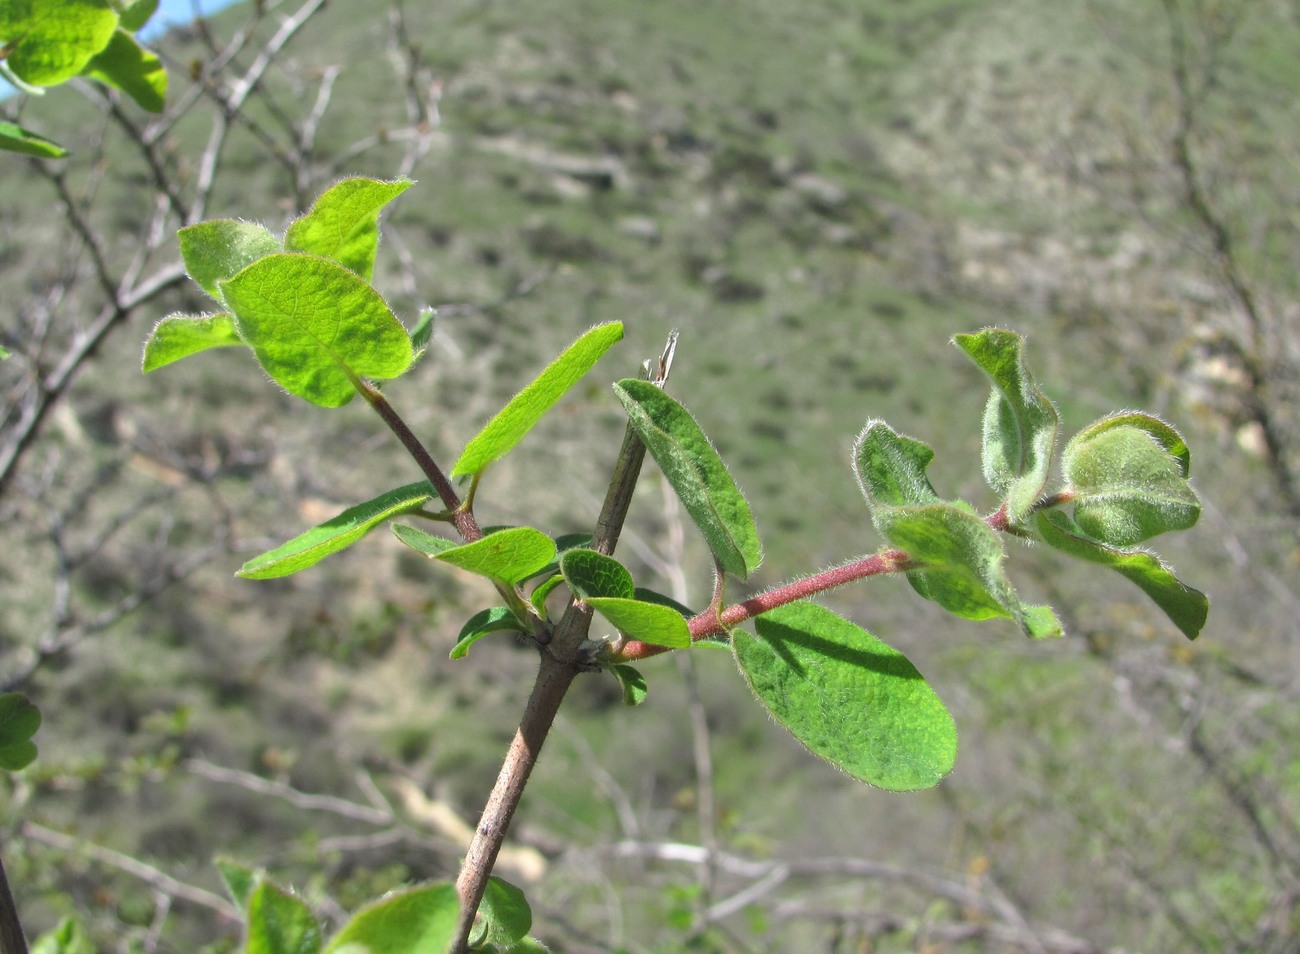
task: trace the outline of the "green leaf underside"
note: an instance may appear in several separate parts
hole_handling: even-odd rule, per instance
[[[434,331],[434,325],[437,315],[436,310],[431,308],[423,308],[419,313],[415,327],[410,332],[413,350],[419,354],[426,349]]]
[[[378,217],[381,209],[413,184],[409,179],[385,181],[361,177],[343,179],[321,194],[308,212],[293,222],[285,233],[285,251],[304,253],[323,257],[337,262],[368,281],[372,278],[379,238]]]
[[[744,580],[762,561],[762,546],[750,508],[721,459],[695,420],[685,408],[652,383],[637,379],[625,379],[615,384],[615,392],[628,414],[630,422],[689,513],[717,561],[726,571]]]
[[[523,892],[517,887],[497,877],[490,877],[478,913],[479,925],[482,929],[482,943],[502,948],[508,948],[525,937],[532,926],[532,914]]]
[[[0,39],[10,48],[6,64],[21,81],[36,86],[52,86],[70,79],[82,72],[88,62],[110,42],[118,25],[118,15],[102,0],[32,0],[26,3],[7,3],[0,6]]]
[[[472,644],[482,637],[494,632],[504,631],[525,632],[524,627],[507,607],[493,607],[478,612],[466,622],[459,633],[457,642],[449,654],[451,659],[458,659],[466,656]]]
[[[31,739],[41,725],[41,715],[39,710],[24,694],[12,692],[0,694],[0,769],[18,771],[30,764],[36,758],[37,750]]]
[[[300,900],[288,892],[269,882],[263,881],[250,894],[247,907],[248,927],[247,954],[318,954],[321,949],[321,936],[319,926],[310,909]]]
[[[214,348],[243,345],[237,333],[233,319],[228,313],[209,316],[195,316],[173,315],[164,318],[156,325],[146,343],[143,360],[143,371],[147,373],[199,352]]]
[[[933,451],[923,442],[899,434],[881,420],[869,421],[857,439],[854,454],[854,465],[859,484],[874,514],[879,508],[903,506],[922,506],[941,502],[925,473],[933,458]]]
[[[430,553],[432,557],[472,573],[513,585],[527,578],[550,562],[556,555],[555,542],[541,531],[528,527],[517,527],[495,531],[475,541]]]
[[[1118,549],[1092,539],[1065,514],[1059,511],[1045,511],[1037,514],[1037,529],[1044,542],[1072,556],[1112,568],[1130,580],[1152,599],[1188,639],[1195,639],[1203,628],[1208,617],[1209,601],[1206,595],[1185,585],[1154,555],[1146,551]]]
[[[1071,443],[1088,441],[1108,430],[1124,427],[1133,427],[1145,432],[1162,447],[1177,463],[1180,476],[1188,478],[1190,470],[1190,450],[1181,434],[1170,424],[1151,414],[1125,411],[1103,417],[1082,430],[1072,439]]]
[[[433,487],[427,481],[396,488],[366,502],[347,509],[329,520],[244,564],[236,575],[250,579],[268,579],[290,575],[313,565],[329,555],[350,546],[383,521],[419,508],[433,496]]]
[[[1059,418],[1056,409],[1043,394],[1023,363],[1023,339],[1015,333],[999,329],[987,329],[976,334],[955,336],[954,341],[995,383],[985,410],[983,426],[983,462],[985,478],[991,487],[1005,499],[1009,515],[1013,521],[1020,521],[1042,495],[1049,476]]]
[[[228,219],[205,221],[178,230],[179,247],[187,273],[209,296],[225,304],[218,282],[232,278],[242,270],[265,256],[282,251],[282,241],[263,226],[254,223]]]
[[[331,940],[324,954],[441,954],[451,942],[459,912],[459,904],[454,885],[446,882],[412,888],[391,894],[359,911]]]
[[[561,573],[573,592],[579,599],[588,600],[593,597],[603,597],[632,600],[635,596],[635,586],[630,572],[616,559],[586,548],[574,548],[562,554],[559,565]]]
[[[452,476],[476,475],[510,451],[538,422],[550,409],[623,335],[623,326],[619,321],[596,326],[580,337],[563,352],[528,385],[510,400],[467,445],[453,467]]]
[[[136,1],[123,6],[120,10],[120,28],[134,33],[141,29],[153,16],[159,5],[159,0],[134,0]]]
[[[618,681],[622,690],[625,705],[634,706],[641,704],[645,699],[648,693],[648,687],[643,674],[635,667],[621,664],[617,664],[610,667],[610,671]]]
[[[247,908],[249,898],[260,879],[255,872],[227,858],[218,857],[214,863],[225,887],[234,902],[241,910]]]
[[[43,158],[61,158],[68,155],[68,150],[57,143],[19,125],[6,121],[0,121],[0,149]]]
[[[737,662],[752,690],[777,720],[808,749],[858,779],[886,789],[902,791],[930,788],[953,768],[957,742],[954,722],[940,700],[907,658],[851,622],[814,603],[796,602],[755,618],[757,639],[738,631],[732,641]]]
[[[460,545],[457,541],[431,534],[414,527],[402,524],[394,524],[391,529],[401,542],[427,556],[433,558],[444,552]]]
[[[668,606],[626,598],[594,597],[585,597],[585,602],[600,613],[625,636],[648,643],[669,648],[688,648],[691,643],[689,628],[686,621],[678,611]]]
[[[354,394],[354,380],[360,377],[387,379],[397,377],[410,365],[413,355],[409,336],[382,298],[363,278],[329,259],[299,254],[273,254],[262,257],[219,286],[233,314],[240,337],[252,346],[261,365],[274,380],[291,393],[325,408],[345,405]]]
[[[153,113],[162,112],[167,88],[167,75],[158,57],[142,47],[130,33],[119,28],[113,35],[107,46],[91,59],[83,71],[86,76],[127,93],[141,108]]]
[[[1178,438],[1171,453],[1170,442],[1145,427],[1116,423],[1101,427],[1094,425],[1072,439],[1063,455],[1063,474],[1069,490],[1075,495],[1074,520],[1089,537],[1115,547],[1127,548],[1159,534],[1192,527],[1199,519],[1200,503],[1186,478],[1187,455],[1177,450],[1182,438]]]
[[[529,602],[542,618],[549,618],[546,606],[546,599],[553,590],[565,582],[561,574],[556,573],[536,585],[529,597]]]

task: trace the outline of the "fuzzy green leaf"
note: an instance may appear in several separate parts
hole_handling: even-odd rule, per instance
[[[0,4],[0,42],[7,50],[6,65],[20,81],[35,86],[53,86],[80,74],[90,60],[108,45],[118,26],[118,15],[105,0],[28,0]]]
[[[130,33],[119,28],[113,35],[107,46],[88,63],[83,72],[85,76],[126,92],[141,108],[157,114],[162,111],[168,84],[167,75],[158,57],[142,47]]]
[[[461,545],[456,541],[446,538],[430,534],[414,527],[400,524],[396,524],[391,527],[393,532],[401,542],[426,556],[433,558],[448,550],[453,549]]]
[[[451,659],[463,658],[476,640],[493,632],[505,631],[524,632],[524,627],[507,607],[493,607],[477,613],[466,622],[459,633],[457,642],[449,654]]]
[[[282,251],[282,241],[261,225],[237,220],[224,219],[206,221],[179,229],[178,236],[180,251],[187,273],[209,296],[224,304],[224,300],[218,283],[231,278],[256,261],[268,255]]]
[[[559,563],[560,572],[576,597],[585,600],[594,597],[605,597],[631,600],[635,597],[635,586],[630,572],[614,558],[586,548],[574,548],[562,554]]]
[[[599,612],[626,637],[669,648],[687,648],[691,645],[690,633],[686,621],[678,611],[669,606],[627,598],[589,596],[584,598],[586,603]]]
[[[751,689],[773,716],[812,752],[856,778],[889,790],[902,791],[930,788],[952,769],[956,754],[956,733],[952,718],[928,684],[907,658],[853,623],[814,603],[796,602],[755,618],[757,639],[738,631],[733,637],[734,655]]]
[[[360,177],[346,178],[320,194],[310,210],[290,225],[285,235],[285,250],[324,257],[337,262],[369,282],[372,278],[379,239],[378,217],[381,209],[413,184],[409,179],[386,181]]]
[[[37,756],[36,746],[31,740],[41,724],[40,710],[21,693],[12,692],[0,694],[0,770],[17,771],[29,765]]]
[[[629,706],[637,706],[644,701],[648,693],[648,688],[644,675],[635,667],[623,664],[616,664],[609,667],[609,671],[618,681],[622,690],[624,703]]]
[[[289,392],[323,407],[339,407],[352,399],[357,378],[389,379],[401,375],[410,365],[413,355],[409,335],[379,294],[360,276],[329,259],[299,254],[273,254],[262,257],[219,286],[234,317],[240,337],[250,344],[263,368]]]
[[[1183,440],[1173,428],[1151,416],[1128,413],[1100,420],[1075,436],[1065,448],[1062,460],[1064,479],[1075,501],[1074,520],[1088,536],[1110,546],[1126,548],[1163,533],[1192,527],[1199,519],[1200,502],[1186,479],[1191,457]]]
[[[232,316],[224,313],[210,316],[196,316],[174,315],[163,318],[154,328],[146,342],[143,359],[143,372],[147,373],[199,352],[213,348],[244,345],[237,333]]]
[[[68,150],[59,144],[23,127],[8,121],[0,121],[0,149],[43,158],[61,158],[68,155]]]
[[[319,954],[322,940],[319,926],[310,909],[300,900],[290,893],[268,881],[263,881],[254,888],[249,897],[247,911],[247,935],[246,954]]]
[[[475,541],[430,553],[432,557],[467,571],[512,585],[517,584],[548,564],[556,555],[555,541],[540,531],[527,526],[497,530]]]
[[[883,421],[873,420],[868,422],[855,443],[854,468],[861,488],[874,515],[881,508],[904,506],[922,506],[941,502],[925,473],[934,455],[932,450],[924,443],[899,434]]]
[[[660,388],[650,382],[637,379],[625,379],[614,385],[615,392],[628,414],[631,424],[672,486],[720,565],[728,572],[744,580],[762,562],[762,547],[749,505],[714,448],[689,412]]]
[[[286,576],[311,566],[328,556],[353,544],[385,520],[418,509],[434,495],[431,485],[426,481],[400,487],[344,511],[327,521],[275,548],[249,560],[236,575],[249,579],[268,579]]]
[[[532,912],[521,889],[497,877],[490,877],[478,913],[478,920],[474,937],[478,945],[488,946],[492,949],[508,949],[525,937],[532,926]]]
[[[466,446],[453,468],[452,476],[476,475],[509,452],[541,419],[550,409],[623,335],[623,326],[619,321],[597,326],[582,335],[541,372],[539,376],[510,400]]]
[[[1206,595],[1182,583],[1155,555],[1143,550],[1119,549],[1093,539],[1065,514],[1059,511],[1043,511],[1036,515],[1038,533],[1047,544],[1077,558],[1107,566],[1117,571],[1142,589],[1171,620],[1188,639],[1195,639],[1203,628],[1208,617],[1209,601]]]
[[[347,922],[326,948],[324,954],[440,954],[450,945],[459,913],[459,904],[454,885],[447,883],[435,883],[390,894],[362,909]]]
[[[956,336],[953,341],[993,379],[994,387],[986,407],[983,425],[983,464],[985,477],[990,486],[1005,499],[1009,517],[1015,522],[1022,520],[1041,496],[1048,480],[1059,419],[1056,408],[1043,394],[1023,363],[1023,340],[1018,334],[1000,329],[986,329],[976,334]]]

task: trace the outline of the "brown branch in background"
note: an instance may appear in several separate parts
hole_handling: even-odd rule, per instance
[[[28,950],[21,926],[15,902],[6,875],[2,859],[0,859],[0,954],[27,954]]]

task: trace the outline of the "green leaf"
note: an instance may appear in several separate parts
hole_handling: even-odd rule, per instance
[[[954,767],[957,740],[954,722],[940,700],[907,658],[851,622],[814,603],[796,602],[755,618],[757,639],[738,631],[732,640],[737,663],[754,693],[772,715],[808,749],[858,779],[886,789],[902,791],[931,788]]]
[[[1153,416],[1129,413],[1103,419],[1080,432],[1067,444],[1062,460],[1066,490],[1075,500],[1074,520],[1087,536],[1111,546],[1125,548],[1162,533],[1191,527],[1199,520],[1200,502],[1186,479],[1191,457],[1183,440],[1173,428]]]
[[[451,942],[459,915],[459,904],[454,885],[447,883],[437,883],[393,893],[365,907],[346,923],[325,949],[325,954],[377,954],[441,954]]]
[[[467,571],[512,585],[517,584],[548,564],[556,554],[555,542],[541,531],[528,527],[500,529],[475,541],[438,550],[427,555]],[[417,549],[421,547],[402,538]]]
[[[744,580],[762,562],[762,547],[749,505],[731,477],[720,457],[689,412],[660,388],[650,382],[636,379],[624,379],[613,387],[628,414],[630,422],[683,503],[719,564],[728,572]]]
[[[393,517],[419,508],[433,496],[432,486],[426,481],[399,487],[363,503],[347,509],[329,520],[244,564],[236,575],[250,579],[268,579],[290,575],[315,564],[325,557],[351,545],[371,531],[375,526]]]
[[[18,79],[33,86],[53,86],[80,74],[88,62],[110,42],[118,25],[118,14],[103,0],[27,0],[0,4],[0,42],[7,50],[6,64]]]
[[[532,912],[521,889],[497,877],[490,877],[477,916],[477,923],[481,930],[481,938],[476,936],[479,945],[490,945],[496,949],[510,948],[526,936],[532,925]]]
[[[372,279],[379,238],[378,217],[381,209],[414,183],[404,178],[393,181],[356,177],[342,180],[321,194],[309,211],[290,225],[285,235],[285,251],[311,254],[333,260],[354,272],[368,282]]]
[[[382,298],[364,279],[329,259],[299,254],[271,254],[259,259],[219,286],[234,317],[241,338],[251,345],[264,369],[287,391],[322,407],[336,407],[347,403],[354,394],[354,382],[361,377],[384,379],[400,376],[410,364],[413,356],[409,336]]]
[[[0,769],[16,771],[25,767],[36,758],[37,748],[31,740],[42,722],[40,710],[21,693],[11,692],[0,694]]]
[[[1108,566],[1130,580],[1146,593],[1188,639],[1195,639],[1203,628],[1208,617],[1209,601],[1206,595],[1182,583],[1155,555],[1143,550],[1128,550],[1118,549],[1092,539],[1065,514],[1059,511],[1045,511],[1037,514],[1037,529],[1043,540],[1051,546],[1080,559]]]
[[[623,664],[616,664],[609,667],[609,670],[619,682],[623,693],[624,703],[629,706],[637,706],[644,701],[648,693],[647,683],[642,673],[635,667]]]
[[[582,548],[574,548],[562,554],[559,564],[561,573],[573,592],[579,599],[588,600],[592,597],[605,597],[632,600],[635,596],[635,586],[630,572],[617,560],[594,550]]]
[[[586,603],[599,612],[625,636],[655,645],[671,648],[686,648],[691,645],[690,632],[686,621],[676,609],[664,605],[627,598],[590,596],[584,598]]]
[[[1005,499],[1008,515],[1013,522],[1021,522],[1041,496],[1048,480],[1059,418],[1055,407],[1043,394],[1023,363],[1023,339],[1016,333],[999,329],[986,329],[976,334],[956,336],[953,341],[993,379],[994,388],[986,407],[983,426],[983,464],[985,477],[990,486]]]
[[[0,149],[43,158],[61,158],[68,155],[68,150],[57,143],[23,127],[8,121],[0,121]]]
[[[434,330],[434,325],[437,315],[436,309],[426,307],[421,309],[415,326],[410,333],[413,350],[417,358],[426,350]]]
[[[119,7],[120,19],[120,27],[133,33],[138,31],[147,24],[159,7],[159,0],[135,0],[134,2],[123,4]]]
[[[321,932],[315,917],[307,906],[295,896],[270,882],[262,881],[253,890],[249,897],[247,911],[248,916],[246,954],[318,954],[321,949]]]
[[[874,515],[879,508],[903,506],[922,506],[941,502],[925,473],[934,455],[932,450],[924,443],[899,434],[883,421],[873,420],[868,422],[856,441],[854,451],[854,468],[861,488]]]
[[[282,251],[282,241],[260,224],[224,219],[206,221],[182,228],[178,232],[180,252],[188,274],[207,294],[219,302],[225,303],[218,283],[231,278],[256,261],[268,255]]]
[[[546,599],[555,588],[565,582],[562,575],[555,573],[535,586],[529,597],[530,604],[544,620],[549,618],[546,606]]]
[[[143,372],[147,373],[199,352],[213,348],[243,345],[236,331],[233,319],[228,313],[209,316],[197,316],[173,315],[163,318],[154,328],[146,342],[143,359]]]
[[[459,633],[457,642],[450,652],[450,659],[458,659],[465,656],[474,642],[493,632],[503,631],[526,632],[525,628],[507,607],[493,607],[479,612],[466,622]]]
[[[35,941],[30,950],[30,954],[96,954],[96,948],[81,926],[80,922],[73,918],[64,917],[55,928],[43,934]]]
[[[596,326],[580,337],[560,355],[533,381],[509,401],[467,445],[452,469],[452,476],[478,475],[487,467],[510,451],[540,420],[571,386],[575,384],[623,334],[623,326],[619,321]]]
[[[89,62],[83,71],[85,76],[121,90],[131,97],[139,106],[149,112],[158,113],[163,109],[168,79],[159,57],[142,47],[130,33],[120,28],[113,35],[107,46]]]
[[[252,893],[262,879],[258,873],[239,864],[228,858],[218,857],[214,861],[226,889],[237,906],[242,910],[246,910]]]
[[[417,528],[402,524],[396,524],[391,527],[393,532],[400,541],[426,556],[433,558],[444,552],[461,545],[456,541],[430,534]]]

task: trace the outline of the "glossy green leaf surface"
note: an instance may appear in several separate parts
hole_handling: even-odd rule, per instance
[[[286,576],[311,566],[322,559],[351,545],[384,521],[419,508],[433,496],[432,486],[426,481],[400,487],[344,511],[327,521],[277,547],[249,560],[236,574],[247,579],[267,579]]]
[[[228,313],[209,316],[195,316],[173,315],[163,318],[154,328],[146,342],[143,359],[143,371],[147,373],[199,352],[213,348],[243,345],[237,333],[233,319]]]
[[[687,648],[691,641],[687,622],[677,610],[668,606],[628,598],[585,596],[585,602],[602,615],[625,636],[645,642],[670,648]]]
[[[92,58],[83,71],[85,76],[125,92],[143,109],[155,113],[162,112],[168,83],[167,75],[157,55],[143,48],[129,32],[120,28],[114,33],[107,46]]]
[[[994,388],[986,406],[983,423],[983,464],[986,481],[1006,502],[1009,517],[1015,522],[1022,520],[1042,495],[1049,477],[1059,418],[1055,407],[1044,395],[1023,363],[1023,339],[1016,333],[999,329],[986,329],[976,334],[956,336],[953,340],[993,380]]]
[[[1108,546],[1127,548],[1159,534],[1192,527],[1199,518],[1200,504],[1186,477],[1190,457],[1180,435],[1165,423],[1145,415],[1126,414],[1116,418],[1104,419],[1076,435],[1068,444],[1061,459],[1068,492],[1075,496],[1074,520],[1086,535]]]
[[[446,882],[412,888],[391,894],[362,909],[347,922],[325,949],[325,954],[442,954],[450,944],[459,914],[459,904],[454,885]]]
[[[525,632],[524,627],[507,607],[492,607],[478,612],[466,622],[459,633],[456,643],[449,655],[452,660],[465,657],[473,643],[490,633],[504,631]]]
[[[379,239],[378,217],[381,209],[413,184],[409,179],[386,181],[354,176],[341,181],[320,194],[310,210],[290,224],[285,236],[285,250],[324,257],[337,262],[368,281],[372,278]]]
[[[660,388],[649,382],[637,379],[625,379],[615,384],[615,392],[628,414],[630,422],[680,499],[720,565],[728,572],[744,580],[762,561],[762,546],[749,505],[714,448],[689,412]]]
[[[356,378],[390,379],[401,375],[410,364],[413,356],[409,335],[379,294],[360,276],[329,259],[300,254],[273,254],[262,257],[219,286],[234,317],[241,338],[251,346],[266,372],[289,392],[325,408],[344,405],[353,397]]]
[[[61,83],[81,73],[89,61],[110,42],[118,26],[118,15],[105,0],[27,0],[0,4],[0,42],[7,50],[6,64],[19,80],[35,86],[49,86]]]
[[[512,398],[467,445],[453,467],[452,476],[480,474],[487,467],[510,451],[560,399],[623,335],[623,326],[619,321],[596,326],[580,337],[539,374],[530,384]]]
[[[472,573],[513,585],[527,578],[550,562],[556,555],[555,543],[550,537],[538,530],[529,527],[506,528],[490,533],[478,540],[430,553],[432,557]]]
[[[648,693],[648,688],[644,675],[635,667],[622,664],[617,664],[610,667],[610,672],[618,681],[622,690],[624,705],[633,706],[641,704],[645,699]]]
[[[229,219],[202,222],[179,229],[178,234],[180,252],[188,275],[211,297],[225,304],[218,283],[231,278],[262,257],[282,251],[282,241],[260,224]]]
[[[68,155],[68,150],[57,143],[19,125],[6,121],[0,121],[0,149],[41,158],[61,158]]]
[[[819,605],[798,601],[756,618],[757,638],[737,630],[732,639],[736,661],[754,693],[772,715],[808,749],[858,779],[886,789],[902,791],[930,788],[953,768],[957,744],[955,725],[945,707],[907,658],[856,625]]]
[[[525,937],[532,926],[532,913],[522,890],[499,877],[490,877],[478,913],[478,921],[473,938],[483,945],[490,945],[496,949],[508,949]]]
[[[32,738],[41,725],[41,715],[39,710],[24,694],[11,692],[0,694],[0,769],[14,771],[24,768],[36,758],[37,750]]]
[[[560,572],[576,597],[585,600],[594,597],[633,599],[635,595],[635,586],[630,572],[616,559],[586,548],[574,548],[562,554],[559,563]]]
[[[298,898],[268,881],[262,881],[252,891],[248,900],[246,954],[319,954],[322,940],[319,926],[311,910]]]
[[[1046,543],[1072,556],[1112,568],[1141,588],[1171,620],[1188,639],[1195,639],[1201,632],[1208,617],[1209,601],[1206,595],[1182,583],[1155,555],[1143,550],[1126,550],[1109,546],[1092,539],[1061,511],[1046,511],[1036,514],[1036,523],[1039,534]]]

